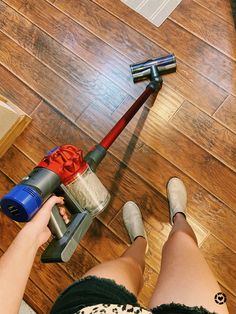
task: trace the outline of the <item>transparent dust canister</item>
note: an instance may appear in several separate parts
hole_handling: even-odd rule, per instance
[[[73,181],[66,186],[72,195],[80,205],[84,209],[85,209],[94,217],[103,211],[107,206],[110,200],[110,194],[94,172],[89,168],[89,165],[83,173],[78,173]]]

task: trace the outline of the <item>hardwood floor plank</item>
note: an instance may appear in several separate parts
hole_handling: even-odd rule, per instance
[[[49,313],[52,307],[53,303],[48,296],[43,293],[36,285],[33,281],[29,279],[27,283],[26,290],[25,289],[24,299],[37,314],[42,314]]]
[[[66,272],[68,274],[75,280],[77,280],[81,277],[89,270],[93,267],[99,264],[99,263],[98,259],[93,256],[93,255],[80,245],[79,245],[75,252],[69,261],[60,265]]]
[[[159,93],[158,94],[153,104],[150,108],[150,112],[151,111],[159,115],[164,119],[168,121],[181,106],[185,99],[181,97],[174,91],[166,88],[165,83],[162,90],[161,89]]]
[[[236,97],[234,97],[231,95],[230,95],[214,114],[213,116],[228,128],[232,130],[235,134],[236,132]]]
[[[227,290],[224,286],[220,285],[220,286],[222,290],[222,292],[226,294],[227,302],[227,306],[230,314],[231,313],[235,313],[236,311],[236,300],[235,295],[234,295]]]
[[[159,154],[180,169],[187,175],[194,179],[210,192],[234,210],[235,200],[234,184],[236,177],[233,171],[228,168],[207,152],[179,132],[167,122],[156,114],[144,108],[144,112],[146,111],[137,124],[136,116],[131,122],[129,128],[141,141],[153,149]],[[96,133],[98,128],[101,135],[103,126],[103,135],[111,128],[112,124],[109,118],[105,114],[100,112],[95,107],[91,106],[79,118],[78,122],[89,134]],[[116,141],[124,147],[121,151],[126,151],[125,146],[128,144],[132,134],[127,135],[126,129]],[[155,185],[156,179],[149,176],[149,180]],[[137,152],[130,157],[132,158],[136,157]],[[142,147],[138,152],[146,149]],[[100,125],[99,120],[104,122]],[[150,170],[146,169],[144,173]],[[222,178],[228,178],[223,181]],[[153,160],[154,164],[157,162]]]
[[[26,84],[33,89],[42,97],[47,100],[72,119],[76,119],[85,108],[90,104],[90,100],[85,97],[81,98],[81,94],[74,88],[49,69],[19,46],[2,32],[0,34],[0,63],[22,80]]]
[[[0,169],[0,178],[1,182],[0,189],[0,193],[1,197],[9,191],[14,185],[14,184]]]
[[[47,137],[40,132],[40,131],[33,127],[33,125],[29,125],[21,135],[17,139],[14,144],[15,147],[24,153],[24,155],[28,157],[32,162],[37,164],[48,152],[56,147],[56,145]]]
[[[196,2],[200,4],[204,7],[213,12],[229,23],[234,24],[233,19],[231,5],[230,6],[230,1],[226,0],[208,0],[207,2],[203,0],[193,0]]]
[[[82,238],[81,245],[87,250],[101,262],[107,261],[120,256],[123,254],[127,247],[128,246],[109,230],[109,229],[96,219],[93,222],[93,223],[83,239]]]
[[[234,240],[234,226],[236,222],[236,214],[193,180],[185,175],[177,168],[150,148],[139,141],[130,142],[129,145],[131,152],[129,159],[123,158],[128,152],[127,147],[130,137],[118,141],[112,147],[105,160],[97,170],[97,174],[104,184],[113,195],[119,197],[123,203],[130,199],[135,200],[138,204],[144,208],[147,213],[149,223],[157,221],[163,221],[168,222],[168,218],[163,218],[160,213],[161,212],[168,212],[166,200],[164,201],[165,207],[162,206],[156,188],[162,195],[166,195],[165,187],[166,183],[171,176],[176,175],[183,179],[187,187],[189,193],[188,210],[189,214],[204,227],[219,238],[230,247],[236,251],[236,244]],[[80,129],[72,124],[65,118],[44,103],[42,103],[37,109],[34,114],[32,124],[45,135],[50,134],[50,138],[57,145],[61,145],[67,143],[71,143],[83,149],[85,152],[97,142],[91,139],[100,140],[104,133],[99,135],[95,124],[91,121],[89,134],[92,138],[85,134],[86,126],[79,123]],[[108,224],[122,206],[121,202],[114,203],[113,198],[110,205],[104,213],[99,216]],[[110,153],[124,160],[129,166],[120,163]],[[101,120],[97,113],[97,118],[103,126],[107,125],[106,121]],[[137,148],[132,155],[132,146],[136,143]],[[37,150],[37,145],[34,140],[32,144]],[[228,225],[228,232],[225,232],[225,225]],[[160,212],[158,211],[155,209],[160,207]],[[56,130],[53,125],[57,125]]]
[[[26,113],[30,115],[35,108],[36,108],[40,101],[40,97],[33,91],[30,89],[5,68],[1,65],[0,66],[0,75],[1,79],[0,90],[0,94],[7,98],[8,99],[20,108]]]
[[[182,0],[177,8],[171,13],[170,19],[175,22],[179,25],[204,41],[213,47],[220,51],[234,60],[236,60],[236,41],[235,30],[234,25],[226,22],[212,12],[203,7],[197,3],[193,1],[189,0]],[[220,35],[221,40],[218,39]]]
[[[98,6],[92,5],[92,2],[85,0],[79,2],[79,7],[77,2],[73,0],[68,1],[60,0],[56,0],[55,5],[75,19],[79,23],[104,40],[117,50],[125,55],[132,60],[138,61],[147,59],[153,56],[153,52],[157,50],[157,43],[159,46],[159,38],[158,41],[153,42],[153,38],[148,37],[148,39],[140,34],[137,34],[137,29],[135,26],[135,31],[121,22],[114,18],[112,20],[109,13],[98,8]],[[180,72],[183,77],[179,78],[182,84],[186,79],[186,75],[192,78],[185,83],[185,87],[193,82],[200,81],[202,80],[199,78],[194,79],[187,70],[188,75],[183,71]],[[120,5],[123,6],[122,2],[115,2],[117,3],[111,7],[109,4],[109,11],[113,8],[115,16],[118,9],[120,9]],[[143,20],[142,26],[140,26],[140,30],[148,22]],[[178,47],[171,47],[170,51],[175,51]],[[178,59],[178,71],[182,64]],[[109,30],[112,26],[113,31],[111,35]],[[127,21],[128,25],[130,25],[130,17]],[[165,51],[161,51],[162,55]],[[127,40],[129,44],[127,47]],[[193,89],[195,88],[192,84]]]
[[[219,282],[235,296],[236,296],[236,290],[235,292],[236,282],[236,274],[234,269],[236,254],[232,252],[229,248],[227,248],[218,240],[214,236],[210,235],[206,241],[203,244],[201,249],[206,259],[214,273]],[[227,263],[224,262],[227,261]]]
[[[171,89],[164,83],[162,88],[158,94],[158,97],[155,92],[153,99],[153,103],[150,105],[144,104],[144,106],[148,108],[151,111],[161,116],[164,120],[168,121],[175,113],[181,106],[185,100],[184,98]],[[119,116],[120,118],[135,101],[136,99],[130,96],[126,98],[126,100],[111,114],[115,122]],[[142,114],[142,110],[140,110],[136,115],[136,120],[139,120],[140,115]]]
[[[29,160],[26,156],[20,153],[19,152],[13,145],[4,155],[0,160],[0,170],[4,173],[15,183],[17,183],[21,181],[23,177],[24,177],[31,172],[34,167],[35,166],[33,162]],[[12,163],[15,163],[18,162],[20,166],[16,171],[15,167],[12,167]]]
[[[218,159],[224,164],[231,168],[232,170],[236,171],[236,150],[235,152],[236,144],[236,135],[211,117],[194,106],[188,102],[184,102],[178,111],[171,120],[171,124],[175,126],[177,130],[184,134],[193,141],[197,144],[202,147]]]
[[[236,84],[231,82],[236,82],[236,76],[235,71],[232,71],[236,66],[234,61],[207,44],[172,21],[168,19],[158,28],[148,22],[140,15],[120,1],[118,1],[111,7],[109,0],[93,0],[93,2],[98,4],[140,33],[166,50],[174,52],[179,60],[183,62],[222,88],[235,95],[236,91]],[[136,40],[132,46],[132,50],[125,49],[126,53],[137,54],[138,50],[137,47],[133,53]],[[123,41],[115,39],[120,34],[114,31],[112,35],[116,34],[112,46],[115,47],[117,40],[119,45]],[[147,58],[148,47],[143,46],[144,54],[143,59]],[[73,16],[80,14],[74,9],[70,14]],[[101,34],[103,23],[99,22],[99,31]],[[57,5],[62,2],[64,7],[65,0],[60,0],[55,4]],[[217,67],[212,60],[217,60]],[[112,36],[107,36],[110,41],[112,40]],[[137,60],[138,62],[141,56],[137,56],[136,62]],[[98,19],[102,19],[101,14],[100,14]],[[69,3],[71,3],[75,0],[70,0]],[[112,28],[115,26],[112,23]],[[90,29],[93,26],[89,25]]]
[[[113,110],[120,105],[127,96],[127,94],[113,83],[67,49],[65,48],[22,16],[3,2],[0,2],[0,22],[2,26],[1,30],[23,48],[25,48],[28,52],[50,68],[57,74],[68,82],[82,94],[89,99],[93,103],[97,105],[103,104]]]
[[[57,41],[80,58],[92,66],[125,90],[129,92],[136,97],[143,88],[139,85],[134,85],[131,79],[129,65],[132,62],[117,52],[97,37],[79,25],[47,2],[42,0],[38,1],[30,0],[26,4],[24,0],[6,0],[4,2],[21,13],[25,17],[40,28],[46,32]]]
[[[68,49],[87,62],[121,87],[131,95],[137,97],[143,90],[145,83],[137,84],[133,84],[129,69],[129,64],[152,57],[167,53],[155,45],[142,36],[131,30],[127,25],[121,34],[129,32],[132,45],[122,50],[126,55],[129,54],[132,58],[126,57],[114,50],[108,45],[58,10],[44,1],[28,1],[26,7],[23,0],[6,0],[5,2],[16,9],[19,9],[21,13],[28,19],[42,29]],[[178,60],[178,70],[173,81],[173,75],[166,76],[165,81],[170,87],[177,91],[192,102],[198,104],[200,108],[203,106],[212,113],[217,109],[228,94],[206,79],[201,75]],[[138,46],[141,51],[135,60],[133,55],[137,49],[135,42],[140,42],[144,44]],[[144,50],[147,44],[153,47],[150,55]],[[119,42],[122,43],[123,39],[118,33]],[[111,18],[114,24],[116,20],[109,15],[109,21]],[[201,99],[199,96],[199,90],[201,90]],[[93,15],[91,22],[96,18]],[[122,22],[119,25],[124,28]],[[117,11],[121,7],[117,7]],[[170,51],[175,51],[171,48]],[[125,12],[120,13],[125,14]]]

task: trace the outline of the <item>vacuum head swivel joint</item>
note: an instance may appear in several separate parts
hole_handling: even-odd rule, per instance
[[[144,80],[148,79],[152,81],[156,81],[153,78],[153,73],[155,69],[156,68],[160,76],[164,74],[171,73],[176,71],[176,59],[174,54],[170,54],[168,55],[163,57],[152,59],[142,62],[130,65],[131,71],[133,78],[134,83]]]

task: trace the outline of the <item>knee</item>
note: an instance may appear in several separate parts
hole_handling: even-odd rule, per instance
[[[196,237],[194,234],[189,234],[189,233],[182,230],[177,230],[170,234],[170,235],[168,239],[165,243],[163,247],[163,251],[168,245],[172,244],[174,246],[182,245],[185,246],[191,246],[198,247],[198,245]]]
[[[140,264],[138,263],[137,262],[134,258],[125,256],[123,256],[119,258],[120,260],[128,266],[128,269],[137,274],[143,275],[143,270]]]

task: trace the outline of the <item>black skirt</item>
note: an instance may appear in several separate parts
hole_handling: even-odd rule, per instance
[[[58,298],[52,308],[51,314],[74,314],[86,307],[99,304],[108,304],[125,305],[127,304],[142,308],[139,304],[136,297],[123,286],[116,284],[113,280],[95,277],[96,276],[89,276],[77,281],[67,288]],[[154,314],[217,314],[209,311],[202,307],[190,307],[180,304],[170,303],[172,304],[164,304],[150,310]]]

